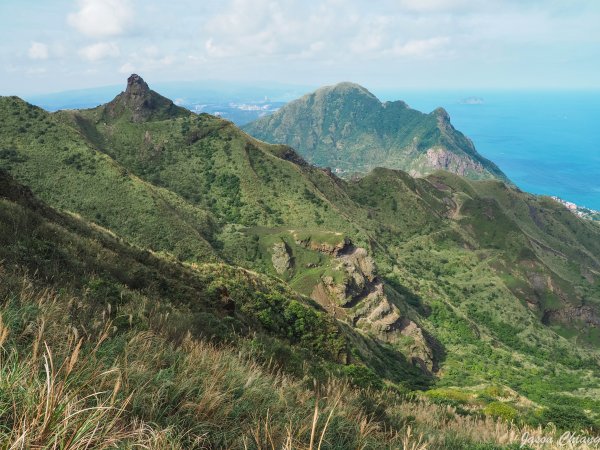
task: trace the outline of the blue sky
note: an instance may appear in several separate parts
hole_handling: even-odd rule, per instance
[[[276,82],[306,85],[323,85],[345,80],[358,82],[372,88],[462,89],[467,88],[600,88],[600,0],[321,0],[32,0],[0,0],[0,94],[24,95],[123,83],[126,76],[133,72],[139,73],[150,82],[217,79],[238,82]]]

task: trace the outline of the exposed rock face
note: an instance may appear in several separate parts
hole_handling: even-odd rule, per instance
[[[272,263],[275,270],[278,274],[282,274],[291,268],[292,264],[292,260],[289,253],[287,246],[283,240],[274,244],[272,248]]]
[[[323,253],[333,256],[337,256],[343,251],[349,247],[350,243],[349,238],[343,238],[339,243],[333,244],[328,243],[324,242],[316,242],[310,239],[306,240],[300,240],[296,239],[295,243],[313,251],[317,251]]]
[[[545,311],[542,321],[546,324],[556,323],[560,323],[572,326],[578,324],[576,322],[583,323],[587,326],[596,327],[600,327],[600,316],[596,310],[589,306],[585,305],[573,306],[556,310],[551,310]]]
[[[387,294],[383,283],[378,277],[375,263],[364,248],[356,248],[349,242],[335,253],[334,270],[340,275],[335,278],[331,275],[323,276],[312,292],[312,297],[334,313],[341,316],[356,327],[372,333],[385,340],[393,342],[404,336],[412,338],[409,351],[414,364],[429,374],[436,370],[435,353],[422,329],[414,322],[403,315],[398,307]],[[330,249],[326,249],[325,253],[332,254]]]
[[[408,319],[403,318],[400,325],[400,333],[404,336],[408,337],[412,339],[412,343],[410,344],[409,351],[412,356],[412,360],[413,364],[417,365],[425,372],[431,373],[437,370],[436,358],[433,346],[424,331],[414,322]]]
[[[438,126],[439,126],[445,131],[447,131],[448,127],[451,127],[450,119],[450,115],[449,114],[444,108],[440,107],[438,107],[433,112],[437,118],[438,122]]]
[[[480,163],[469,158],[464,158],[457,154],[440,147],[428,149],[426,153],[426,161],[427,165],[435,170],[446,170],[457,174],[463,176],[471,172],[484,173],[485,169]]]
[[[136,74],[132,74],[127,80],[127,86],[125,92],[130,99],[134,102],[136,98],[141,99],[145,98],[150,93],[150,89],[148,85],[140,76]]]
[[[401,313],[398,307],[390,301],[384,291],[384,286],[382,282],[377,282],[371,286],[368,293],[358,299],[357,307],[355,311],[353,319],[355,326],[372,330],[389,341],[394,338],[393,332],[398,331],[401,318]]]
[[[362,283],[366,281],[371,282],[375,281],[376,275],[376,268],[374,260],[368,255],[366,249],[362,248],[351,247],[347,251],[340,255],[338,257],[347,273],[351,274],[354,280]]]
[[[332,254],[336,257],[334,269],[341,274],[343,278],[342,282],[336,282],[332,276],[326,276],[322,278],[322,282],[329,297],[334,300],[337,305],[345,308],[353,306],[359,298],[368,295],[376,280],[375,271],[375,266],[372,258],[368,256],[365,249],[346,246],[343,254],[338,253],[344,249],[336,250],[335,254],[328,246],[322,253]]]
[[[105,117],[110,120],[120,117],[124,114],[127,114],[132,122],[140,123],[150,120],[161,120],[190,115],[191,113],[183,108],[178,107],[170,100],[151,90],[146,82],[138,74],[133,74],[128,78],[126,90],[120,94],[110,102],[104,106],[104,111]]]

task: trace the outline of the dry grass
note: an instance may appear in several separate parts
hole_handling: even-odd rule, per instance
[[[9,429],[0,432],[0,445],[4,448],[18,449],[52,448],[73,449],[104,448],[114,447],[116,443],[138,436],[140,430],[123,425],[122,415],[129,402],[129,398],[116,401],[120,386],[117,370],[103,371],[95,370],[87,371],[85,367],[77,367],[86,365],[80,361],[81,341],[72,339],[68,346],[71,350],[70,354],[57,366],[51,350],[40,334],[29,357],[22,358],[13,350],[3,349],[0,380],[5,425],[10,425]],[[97,391],[93,389],[94,385],[106,385],[107,381],[113,385],[113,391]],[[78,381],[81,371],[86,371],[85,384]],[[43,346],[43,353],[37,358],[36,349]],[[40,373],[40,360],[44,362]]]
[[[160,320],[149,320],[154,329],[118,331],[111,321],[109,311],[95,311],[93,323],[86,329],[73,327],[68,311],[87,315],[85,302],[72,295],[56,293],[49,289],[37,290],[27,277],[22,277],[20,284],[9,291],[0,289],[0,359],[0,448],[29,449],[137,448],[154,449],[213,448],[309,450],[344,449],[385,449],[422,450],[446,448],[448,442],[489,442],[501,445],[518,442],[523,431],[541,437],[543,430],[524,428],[486,418],[459,415],[453,408],[431,404],[426,400],[403,400],[390,392],[361,391],[336,378],[317,387],[257,363],[251,351],[229,348],[194,339],[189,334],[176,344],[169,341],[161,329]],[[152,315],[148,301],[121,308],[116,315],[129,316]]]

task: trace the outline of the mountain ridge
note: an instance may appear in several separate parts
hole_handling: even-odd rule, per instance
[[[600,293],[600,230],[595,224],[581,220],[553,200],[527,194],[500,180],[472,180],[441,170],[417,179],[399,169],[377,168],[357,179],[342,179],[329,170],[312,166],[288,146],[267,144],[248,135],[228,121],[207,114],[166,117],[150,114],[135,122],[130,101],[115,120],[106,121],[106,104],[94,109],[48,113],[14,98],[0,98],[0,166],[52,208],[70,211],[86,223],[97,223],[132,245],[141,260],[146,250],[161,260],[196,269],[214,281],[197,298],[208,298],[225,309],[214,319],[189,323],[190,331],[207,324],[218,330],[231,325],[232,297],[250,330],[260,329],[276,354],[297,358],[326,338],[312,326],[325,323],[340,326],[355,352],[344,353],[333,369],[367,378],[368,384],[417,388],[437,387],[429,394],[452,406],[453,391],[468,395],[461,405],[479,414],[492,400],[463,393],[498,384],[519,393],[519,400],[510,400],[511,415],[528,421],[543,409],[568,402],[595,419],[600,413],[600,403],[592,395],[598,364]],[[59,262],[62,254],[52,242],[38,242],[35,233],[20,240],[30,246],[30,253],[21,254],[21,244],[12,247],[10,257],[32,267],[49,259],[72,272],[74,266]],[[171,287],[155,274],[144,278],[131,273],[132,290],[158,292],[186,307],[195,308],[195,293]],[[257,303],[244,304],[244,296],[254,300],[253,287],[267,286]],[[9,213],[1,215],[11,233],[12,205]],[[101,267],[118,274],[115,259]],[[284,306],[299,300],[308,310]],[[276,346],[293,336],[293,348]],[[445,120],[441,109],[430,120]]]
[[[377,166],[401,169],[414,175],[423,176],[440,168],[476,179],[497,178],[510,183],[507,177],[496,165],[479,154],[470,140],[452,126],[449,115],[443,108],[438,108],[427,115],[412,109],[403,101],[392,101],[382,102],[366,88],[354,83],[343,82],[335,85],[323,87],[285,105],[276,112],[242,127],[246,131],[264,141],[289,145],[297,149],[301,155],[317,165],[331,167],[341,174],[350,174],[355,171],[364,173]]]

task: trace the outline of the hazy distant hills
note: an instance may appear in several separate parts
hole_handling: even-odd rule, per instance
[[[474,179],[484,179],[495,178],[507,181],[507,177],[496,165],[479,154],[470,140],[452,126],[449,115],[440,107],[428,115],[412,109],[402,101],[382,102],[362,86],[347,82],[319,89],[287,104],[272,115],[263,117],[243,127],[245,131],[264,141],[290,145],[311,163],[324,167],[330,167],[337,173],[367,172],[375,167],[385,167],[404,170],[413,175],[425,175],[441,169]]]
[[[239,125],[245,124],[265,115],[273,113],[287,102],[300,96],[312,87],[272,83],[267,84],[255,83],[250,84],[238,83],[216,80],[206,80],[201,82],[165,82],[153,84],[154,88],[170,98],[178,105],[186,108],[196,113],[208,113],[222,117]],[[47,94],[38,94],[26,96],[24,100],[50,111],[56,111],[60,109],[78,109],[91,108],[111,101],[121,90],[121,85],[67,91]]]
[[[386,412],[376,416],[381,429],[398,427],[394,405],[404,402],[406,390],[437,388],[415,395],[458,408],[476,422],[481,414],[529,425],[551,422],[556,408],[570,407],[567,417],[576,417],[580,427],[593,424],[600,412],[597,390],[600,333],[600,229],[594,222],[582,220],[551,198],[529,195],[504,182],[502,172],[475,152],[470,141],[452,127],[443,109],[424,115],[400,102],[382,103],[362,87],[346,83],[305,96],[264,121],[278,130],[301,130],[289,138],[301,146],[311,142],[312,156],[325,164],[334,141],[338,163],[347,154],[347,171],[365,171],[378,161],[410,164],[412,172],[428,173],[437,167],[426,164],[430,153],[444,155],[447,168],[481,180],[473,180],[441,169],[417,179],[401,169],[375,168],[359,179],[342,179],[330,171],[307,163],[291,146],[258,141],[224,118],[190,112],[154,91],[139,77],[131,76],[124,91],[108,103],[89,109],[49,113],[14,97],[0,97],[0,170],[0,272],[0,277],[11,277],[19,287],[30,273],[39,289],[52,288],[78,299],[64,303],[90,309],[89,315],[62,313],[63,328],[93,329],[100,317],[115,317],[115,331],[106,342],[117,343],[108,355],[119,354],[135,333],[158,333],[188,356],[187,331],[194,339],[206,337],[251,351],[252,358],[296,379],[338,380],[383,392],[377,401]],[[141,386],[154,398],[166,398],[163,408],[136,407],[154,423],[172,416],[187,424],[208,419],[204,413],[189,417],[197,409],[181,406],[188,391],[174,397],[159,395],[164,386],[174,387],[168,364],[143,366],[165,371]],[[241,379],[222,411],[258,410]],[[452,433],[437,429],[438,448],[445,448]],[[430,421],[414,418],[414,425],[430,432]],[[455,448],[466,448],[472,437],[463,436]],[[130,355],[151,357],[153,348]],[[201,429],[216,442],[217,431]],[[242,365],[236,358],[226,374]],[[8,300],[15,289],[0,290]],[[388,148],[367,147],[373,141]],[[127,409],[127,421],[138,417]]]

